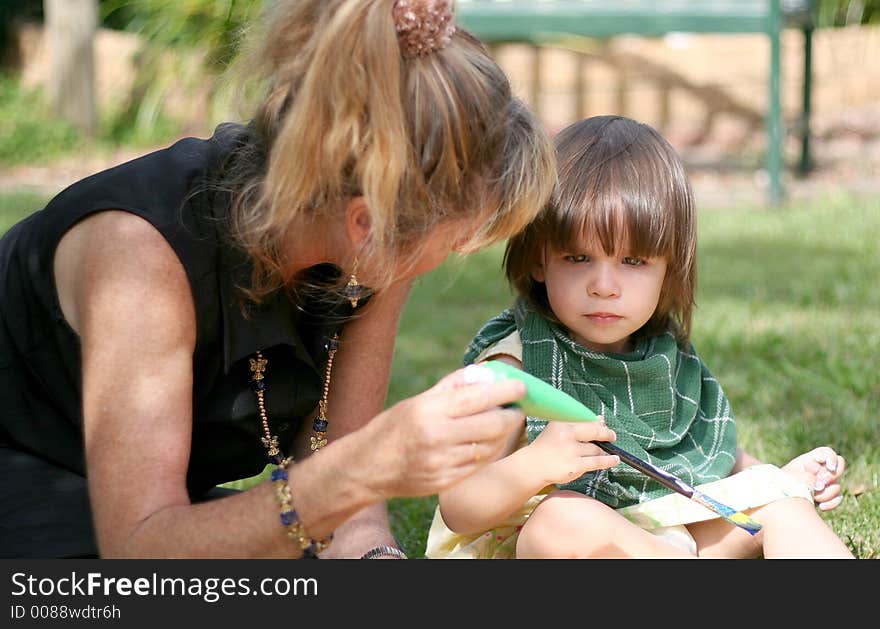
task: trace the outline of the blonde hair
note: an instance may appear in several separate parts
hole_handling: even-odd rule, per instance
[[[658,305],[653,316],[636,336],[655,334],[671,328],[681,345],[688,343],[696,286],[696,217],[693,193],[683,164],[672,146],[652,127],[621,116],[597,116],[574,123],[562,130],[555,138],[560,177],[552,199],[533,223],[507,243],[504,262],[507,277],[520,296],[539,313],[557,322],[550,306],[545,285],[532,279],[531,270],[540,260],[545,247],[558,251],[574,248],[587,235],[595,237],[608,255],[613,255],[622,242],[629,242],[628,254],[640,257],[665,257],[667,269]]]
[[[512,93],[506,76],[477,39],[457,27],[446,46],[427,54],[405,57],[400,50],[390,0],[290,0],[273,2],[244,66],[251,77],[269,83],[249,129],[252,137],[242,145],[238,179],[242,179],[233,198],[233,226],[236,239],[255,262],[250,296],[257,300],[293,280],[285,266],[284,251],[297,228],[343,207],[350,197],[362,194],[371,217],[370,233],[359,260],[377,269],[392,269],[412,262],[420,239],[445,222],[462,218],[482,219],[481,226],[468,236],[461,249],[469,252],[509,237],[525,226],[549,198],[556,175],[552,144],[538,121]]]

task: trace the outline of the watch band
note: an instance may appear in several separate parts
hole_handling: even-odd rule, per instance
[[[386,546],[379,546],[367,551],[363,556],[362,554],[361,559],[373,559],[384,556],[397,558],[400,559],[408,559],[407,555],[401,550],[392,546]]]

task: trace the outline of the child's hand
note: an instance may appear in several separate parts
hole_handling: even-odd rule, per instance
[[[565,483],[576,479],[587,472],[611,467],[619,463],[619,456],[609,455],[589,441],[615,441],[616,434],[604,424],[604,419],[600,416],[599,421],[582,423],[576,422],[550,421],[538,437],[522,451],[530,457],[529,466],[534,473],[543,477],[546,484],[557,483]]]
[[[801,480],[814,490],[814,500],[819,509],[823,511],[829,511],[839,506],[842,500],[841,488],[839,482],[845,470],[845,459],[828,446],[821,446],[797,457],[785,466],[783,470]]]

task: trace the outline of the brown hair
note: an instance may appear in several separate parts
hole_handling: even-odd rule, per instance
[[[340,209],[351,196],[363,195],[371,216],[371,232],[359,260],[380,270],[412,262],[419,241],[441,223],[461,218],[482,219],[481,226],[468,236],[461,250],[469,252],[511,236],[529,222],[550,196],[556,173],[552,144],[536,118],[511,92],[508,80],[480,42],[459,27],[452,32],[448,44],[425,55],[402,55],[390,0],[280,0],[273,3],[262,28],[251,34],[254,45],[242,66],[251,77],[268,85],[251,125],[253,138],[241,150],[265,155],[264,164],[257,172],[246,171],[255,159],[237,160],[242,169],[233,207],[234,237],[255,261],[250,296],[258,300],[293,279],[285,267],[284,246],[297,227]]]
[[[696,220],[693,193],[681,160],[666,140],[653,127],[619,116],[597,116],[574,123],[561,131],[555,139],[559,177],[552,199],[530,225],[507,243],[504,260],[507,278],[521,297],[542,316],[557,321],[550,307],[545,285],[532,279],[531,270],[540,261],[545,249],[564,250],[575,245],[587,234],[595,235],[606,253],[612,255],[624,239],[628,239],[631,254],[640,257],[666,257],[667,269],[658,306],[651,320],[637,333],[640,337],[673,328],[680,345],[689,339],[696,284]]]

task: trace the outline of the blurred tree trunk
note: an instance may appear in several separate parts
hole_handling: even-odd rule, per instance
[[[48,91],[50,101],[58,114],[89,135],[94,135],[97,128],[97,112],[95,90],[94,38],[98,20],[98,0],[44,0],[45,34],[49,48],[50,65]]]

